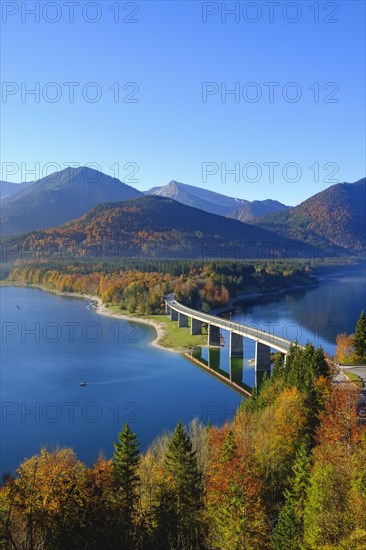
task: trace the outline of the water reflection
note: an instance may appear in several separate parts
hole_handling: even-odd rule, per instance
[[[290,339],[297,339],[302,345],[309,341],[315,346],[322,346],[329,354],[334,355],[336,336],[342,332],[353,333],[362,308],[366,310],[366,291],[365,274],[363,270],[359,272],[322,279],[318,286],[289,292],[277,297],[265,297],[238,304],[232,318],[239,322],[249,325],[255,323],[260,326],[262,330]]]

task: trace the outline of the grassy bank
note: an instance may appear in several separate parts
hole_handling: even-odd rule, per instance
[[[357,374],[344,370],[343,371],[343,372],[351,382],[353,382],[357,387],[362,388],[363,388],[363,381]]]
[[[185,327],[179,328],[177,321],[171,321],[170,318],[164,315],[147,315],[143,317],[159,323],[161,325],[165,335],[159,340],[159,344],[165,348],[180,349],[185,351],[190,349],[194,346],[205,345],[207,344],[207,334],[195,335],[190,335],[190,328]]]

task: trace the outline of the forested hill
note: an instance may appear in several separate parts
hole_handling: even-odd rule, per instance
[[[287,211],[267,215],[252,221],[257,226],[297,239],[330,251],[334,255],[342,250],[353,254],[366,255],[366,177],[354,183],[339,183],[311,197],[297,206]]]
[[[235,259],[245,258],[292,257],[310,257],[314,252],[311,246],[275,234],[263,229],[186,206],[165,197],[146,196],[123,202],[102,204],[97,206],[82,217],[57,228],[33,233],[19,237],[18,244],[33,250],[54,247],[61,249],[76,249],[81,256],[114,255],[117,249],[126,256],[141,257],[151,257],[204,258],[217,257]]]

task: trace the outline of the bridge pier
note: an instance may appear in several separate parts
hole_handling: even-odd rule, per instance
[[[235,332],[231,332],[230,335],[229,357],[235,357],[242,358],[243,356],[243,337]]]
[[[255,357],[255,370],[270,370],[271,359],[270,354],[270,347],[260,342],[256,342]]]
[[[171,308],[170,309],[170,320],[175,321],[179,320],[178,319],[178,312]]]
[[[271,357],[270,356],[270,347],[260,342],[256,342],[255,357],[255,383],[257,388],[261,387],[260,386],[265,372],[270,376]]]
[[[203,322],[199,321],[193,317],[191,319],[191,335],[197,335],[201,334],[202,330],[202,323]]]
[[[188,327],[188,316],[184,314],[180,313],[178,315],[178,327]]]
[[[165,311],[168,316],[170,316],[170,310],[171,310],[170,306],[166,303],[165,304]]]
[[[210,324],[208,326],[208,345],[211,346],[220,346],[220,328],[214,325]]]

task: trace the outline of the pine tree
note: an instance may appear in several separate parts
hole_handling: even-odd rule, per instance
[[[362,311],[356,326],[356,329],[354,339],[355,350],[358,361],[362,362],[366,361],[366,317],[364,311]]]
[[[202,473],[199,469],[196,454],[192,449],[192,443],[181,422],[179,422],[169,443],[165,460],[165,470],[167,478],[167,483],[171,496],[169,499],[165,497],[164,501],[165,509],[168,501],[173,507],[175,521],[171,523],[171,527],[170,540],[173,533],[176,541],[174,548],[200,548],[200,530],[201,512],[203,505],[203,490]],[[166,509],[165,513],[171,515]]]
[[[278,520],[272,536],[272,550],[299,550],[300,546],[300,540],[299,536],[300,526],[294,510],[294,504],[292,499],[287,499],[280,512]]]
[[[283,365],[283,357],[281,353],[276,353],[275,356],[271,379],[276,380],[280,379],[282,373]]]
[[[285,502],[280,512],[277,523],[272,536],[272,546],[273,550],[297,550],[301,547],[301,543],[303,536],[303,517],[307,494],[307,490],[310,473],[310,462],[308,454],[308,446],[305,441],[298,451],[292,470],[293,474],[289,482],[289,489],[284,492]]]
[[[136,436],[131,430],[127,424],[124,424],[122,430],[118,435],[118,443],[114,444],[115,449],[112,461],[113,468],[114,482],[117,489],[116,499],[120,508],[121,516],[121,528],[126,547],[132,548],[133,530],[133,520],[137,502],[137,491],[139,484],[139,477],[137,471],[140,459],[139,450],[139,445]]]

